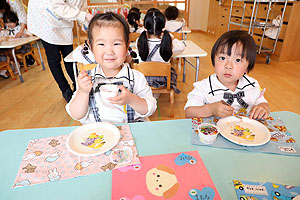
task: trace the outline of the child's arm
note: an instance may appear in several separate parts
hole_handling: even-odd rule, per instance
[[[193,106],[186,108],[185,112],[186,116],[186,118],[203,117],[212,117],[210,116],[224,117],[233,115],[234,109],[232,106],[226,105],[220,101],[218,102],[213,103],[202,105],[204,106]]]
[[[84,70],[82,71],[81,71],[78,77],[78,90],[75,97],[74,98],[71,102],[70,105],[70,111],[71,115],[73,118],[78,120],[83,118],[86,114],[88,111],[89,95],[90,91],[93,86],[92,79],[90,78],[85,70]]]
[[[265,119],[269,116],[270,108],[268,103],[264,102],[262,103],[261,103],[257,105],[253,106],[250,112],[249,118],[252,119]]]
[[[142,115],[146,114],[148,112],[148,108],[146,100],[132,93],[123,86],[121,85],[117,87],[121,90],[121,94],[116,97],[110,98],[107,99],[111,102],[111,103],[121,105],[125,105],[127,104],[134,109],[134,110]]]

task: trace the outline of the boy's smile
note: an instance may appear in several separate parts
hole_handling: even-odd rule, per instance
[[[247,74],[247,70],[249,63],[244,56],[244,58],[242,58],[242,46],[238,44],[239,45],[235,44],[232,47],[231,52],[231,56],[227,55],[227,48],[225,48],[224,52],[218,52],[215,57],[215,71],[219,81],[225,86],[231,90],[234,91],[238,83],[238,81],[246,72]]]
[[[100,27],[95,27],[92,33],[93,35],[93,44],[91,44],[91,48],[97,62],[101,67],[106,76],[113,76],[117,75],[121,68],[121,67],[125,60],[127,55],[127,46],[124,37],[124,32],[120,24],[114,24],[116,25]]]

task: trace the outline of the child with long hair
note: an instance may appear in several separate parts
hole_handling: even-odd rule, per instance
[[[256,45],[254,39],[246,31],[234,30],[225,33],[217,40],[212,49],[211,54],[211,60],[215,70],[214,74],[203,80],[193,83],[194,89],[188,95],[188,100],[185,106],[186,117],[190,118],[197,117],[208,117],[212,116],[223,117],[230,116],[242,109],[249,114],[249,118],[254,119],[266,119],[269,115],[270,109],[266,99],[263,97],[264,90],[261,90],[257,80],[246,75],[254,68],[256,56]]]
[[[74,119],[79,121],[83,124],[102,121],[113,123],[119,123],[134,122],[138,120],[152,115],[156,109],[156,100],[152,97],[152,92],[143,74],[130,68],[128,63],[124,63],[126,58],[129,44],[129,26],[125,19],[121,16],[111,12],[96,14],[92,19],[88,27],[88,42],[97,64],[95,68],[89,71],[82,70],[78,77],[78,88],[72,97],[71,101],[67,104],[66,109],[69,115]],[[118,95],[114,97],[104,98],[102,87],[107,85],[116,86],[119,90]]]
[[[128,17],[127,15],[127,20],[130,26],[130,32],[132,32],[141,33],[144,29],[141,27],[139,27],[140,21],[140,14],[136,12],[129,12]]]
[[[168,31],[164,30],[166,21],[164,16],[161,12],[156,10],[157,11],[149,12],[147,13],[144,19],[144,27],[146,30],[142,32],[140,36],[137,41],[137,46],[139,55],[142,61],[147,61],[170,62],[173,53],[181,53],[184,49],[184,45],[181,41],[172,38]],[[161,87],[165,87],[167,83],[166,77],[146,77],[147,81],[148,81],[149,85],[157,88]],[[174,89],[176,93],[180,93],[176,86],[177,84],[177,76],[176,72],[173,67],[171,70],[171,85],[173,89]],[[155,67],[152,69],[155,70]]]

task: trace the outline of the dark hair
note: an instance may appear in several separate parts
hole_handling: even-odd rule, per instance
[[[166,22],[164,15],[159,11],[153,11],[155,12],[151,12],[147,13],[144,19],[144,26],[147,31],[143,31],[139,37],[137,45],[139,54],[142,60],[146,62],[149,52],[147,33],[150,35],[161,36],[162,33],[165,26],[165,22]],[[164,61],[166,61],[166,62],[171,58],[172,54],[172,39],[168,31],[165,30],[162,39],[160,49],[160,54]]]
[[[7,0],[0,0],[0,10],[4,9],[5,11],[3,12],[7,12],[10,11],[10,5],[5,1]]]
[[[226,52],[228,56],[231,56],[231,52],[233,44],[241,44],[243,49],[241,57],[243,58],[246,57],[246,59],[249,63],[247,70],[247,72],[249,72],[254,68],[256,57],[256,44],[254,40],[251,35],[250,35],[245,31],[238,30],[234,30],[225,33],[216,41],[212,49],[211,54],[211,60],[214,67],[215,65],[215,58],[216,54],[220,52],[224,53],[225,52],[225,48],[227,48],[227,52]]]
[[[136,13],[141,14],[140,9],[136,7],[132,7],[129,11],[129,13],[135,12]]]
[[[140,14],[139,14],[135,12],[130,12],[132,13],[129,13],[127,17],[128,23],[134,27],[135,29],[134,33],[135,32],[136,32],[138,28],[138,25],[136,21],[140,20]]]
[[[161,11],[158,9],[153,7],[149,9],[148,9],[146,13],[147,14],[150,12]]]
[[[10,11],[6,12],[3,14],[3,21],[4,23],[8,23],[13,22],[11,23],[16,23],[17,26],[18,24],[18,22],[19,20],[17,16],[14,12]]]
[[[126,44],[126,46],[128,46],[129,38],[129,26],[125,18],[122,16],[118,14],[116,14],[112,12],[105,12],[107,13],[96,14],[94,15],[89,24],[88,29],[88,37],[90,44],[92,44],[93,40],[92,32],[95,26],[102,27],[122,27],[124,32],[124,37]]]
[[[178,16],[179,12],[177,7],[175,6],[169,6],[165,11],[165,15],[168,21],[169,20],[176,20]]]

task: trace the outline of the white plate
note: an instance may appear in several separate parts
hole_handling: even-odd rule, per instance
[[[257,121],[246,117],[242,117],[242,120],[234,116],[230,116],[230,117],[223,118],[218,121],[217,124],[218,127],[221,135],[230,141],[237,144],[247,146],[257,146],[262,145],[266,143],[270,140],[271,135],[270,132],[264,125]],[[248,128],[250,133],[252,133],[248,135],[253,135],[254,133],[254,139],[251,139],[251,137],[247,137],[250,139],[243,138],[232,134],[233,130],[235,129],[236,125],[241,126],[242,130]]]
[[[115,126],[111,124],[100,122],[97,123],[87,124],[80,127],[71,132],[66,141],[66,145],[69,151],[74,154],[80,156],[92,156],[101,154],[106,152],[113,148],[119,141],[120,137],[120,133],[119,129]],[[86,139],[90,137],[91,138],[98,138],[97,140],[93,139]],[[90,140],[90,143],[86,142]],[[101,139],[98,137],[102,137]]]

